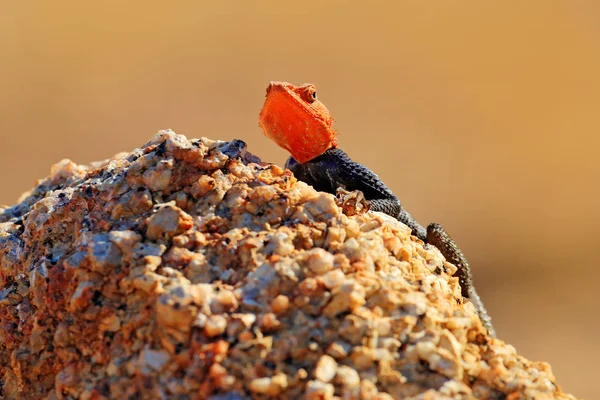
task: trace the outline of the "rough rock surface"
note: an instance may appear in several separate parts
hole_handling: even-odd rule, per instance
[[[217,142],[208,139],[190,140],[163,130],[144,147],[86,167],[64,159],[14,207],[0,207],[0,397],[9,399],[62,398],[99,399],[152,398],[195,399],[295,398],[318,399],[423,399],[456,398],[514,399],[574,398],[561,392],[547,363],[525,360],[510,345],[487,336],[471,304],[462,301],[454,266],[445,262],[438,250],[424,245],[404,225],[381,214],[367,212],[360,201],[348,202],[313,190],[279,166],[265,164],[245,151],[243,141]]]

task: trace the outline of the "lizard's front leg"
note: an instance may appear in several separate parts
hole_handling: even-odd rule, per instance
[[[447,261],[455,265],[458,269],[456,275],[459,279],[460,287],[461,285],[462,296],[468,298],[473,304],[484,326],[492,337],[496,337],[495,331],[491,322],[491,318],[488,314],[481,299],[477,293],[472,278],[470,267],[466,258],[458,246],[441,225],[432,222],[427,228],[426,242],[433,245],[438,248]]]

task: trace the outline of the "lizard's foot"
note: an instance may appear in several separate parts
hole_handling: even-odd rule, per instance
[[[363,192],[357,190],[355,191],[348,191],[342,188],[338,188],[336,194],[336,201],[341,208],[344,214],[350,216],[359,214],[364,213],[369,210],[369,202],[365,198]]]

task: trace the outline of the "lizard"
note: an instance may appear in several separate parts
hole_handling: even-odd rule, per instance
[[[368,202],[370,210],[382,212],[397,219],[409,227],[414,235],[428,245],[432,245],[438,248],[446,260],[456,266],[462,296],[472,302],[483,324],[490,336],[495,337],[495,332],[486,309],[474,286],[469,263],[460,249],[442,225],[433,222],[425,228],[414,219],[402,206],[400,201],[375,173],[365,166],[352,160],[338,145],[337,132],[332,128],[333,118],[325,105],[318,99],[315,84],[305,84],[297,86],[290,83],[272,80],[267,88],[265,101],[259,116],[259,125],[265,136],[290,153],[285,165],[297,179],[313,186],[316,190],[336,194],[338,187],[350,191],[360,190]]]

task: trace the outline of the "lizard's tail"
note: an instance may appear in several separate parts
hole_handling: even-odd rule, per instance
[[[455,276],[459,277],[459,281],[461,288],[462,296],[469,299],[473,304],[484,326],[492,337],[496,337],[495,330],[492,325],[491,318],[488,314],[483,302],[477,293],[474,285],[469,264],[466,258],[460,249],[444,228],[440,224],[432,223],[427,228],[427,235],[426,242],[433,245],[438,248],[447,261],[453,264],[458,268]]]

